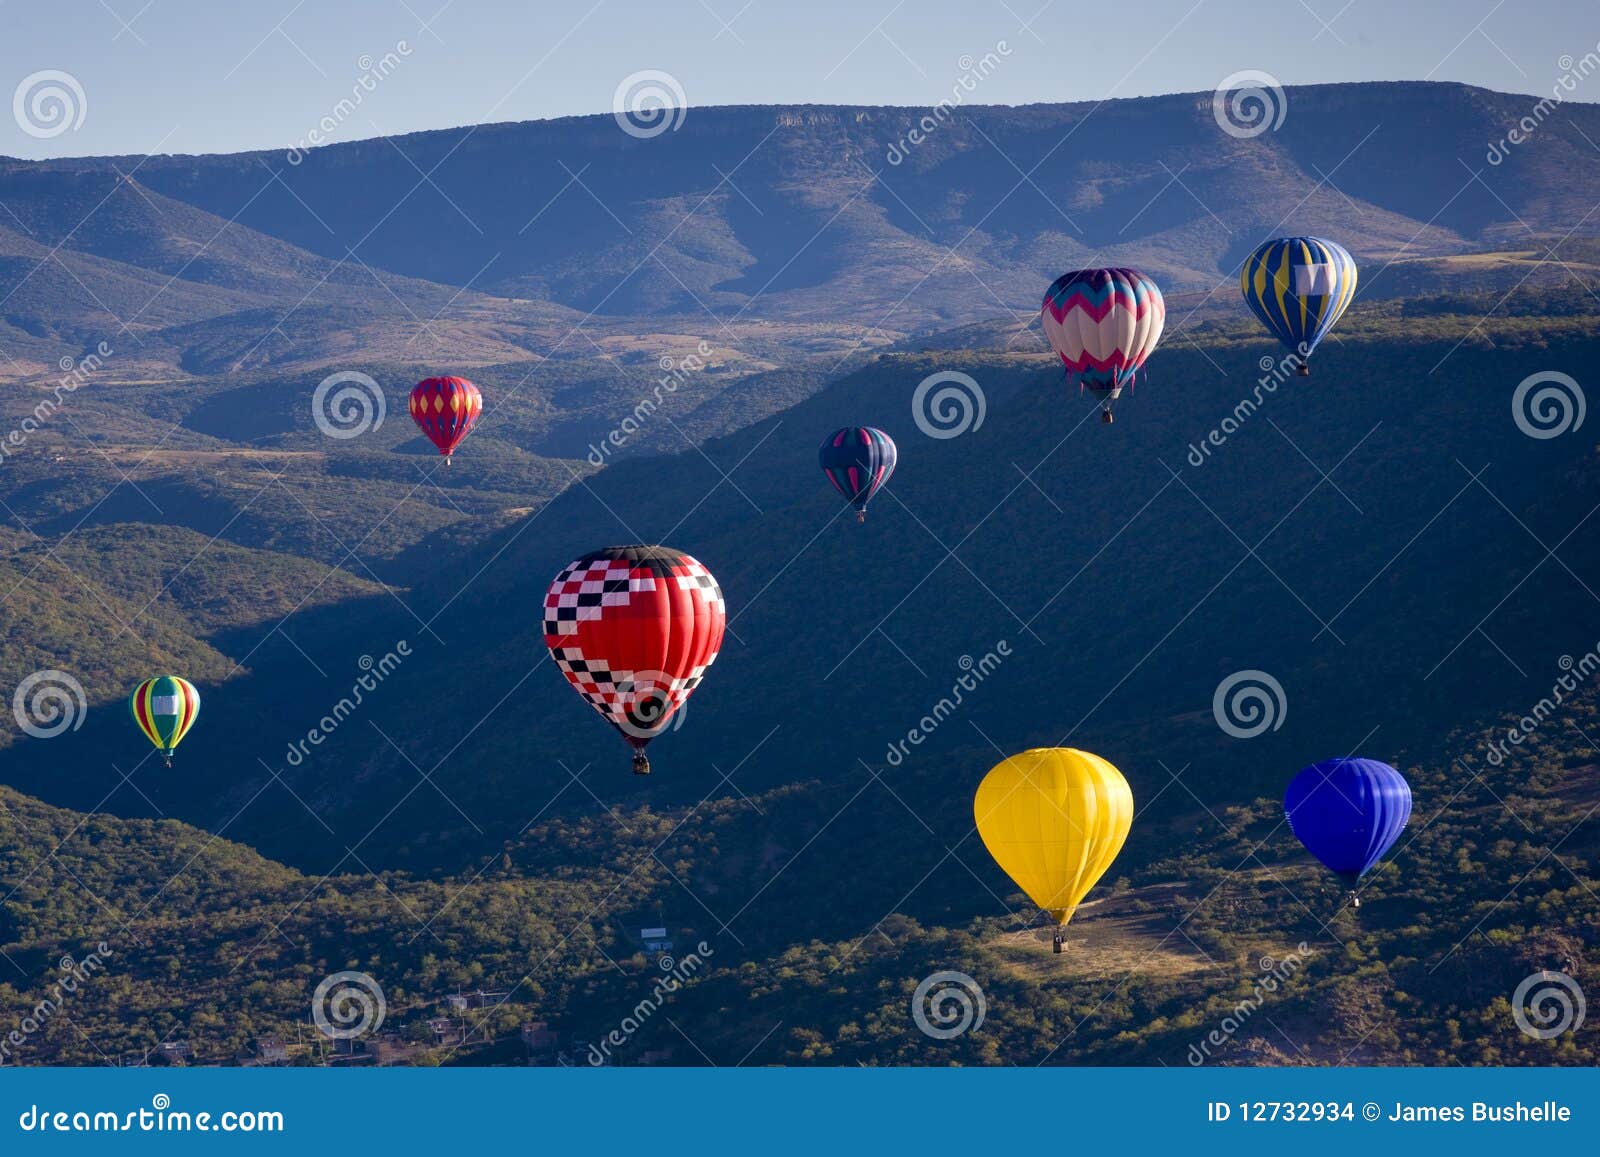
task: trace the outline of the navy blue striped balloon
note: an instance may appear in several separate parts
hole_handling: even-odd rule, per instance
[[[1311,236],[1272,239],[1258,248],[1244,263],[1240,276],[1241,291],[1249,308],[1283,345],[1298,357],[1298,374],[1309,377],[1309,356],[1350,305],[1358,284],[1358,269],[1349,252],[1337,243]]]
[[[868,502],[888,480],[896,465],[897,453],[894,441],[882,431],[871,427],[845,427],[831,434],[823,442],[819,451],[819,463],[832,484],[856,511],[859,521],[864,521]]]

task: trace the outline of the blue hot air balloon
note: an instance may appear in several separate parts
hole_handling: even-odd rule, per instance
[[[1320,762],[1302,770],[1290,783],[1285,794],[1286,820],[1303,845],[1353,891],[1360,877],[1370,870],[1393,845],[1408,822],[1413,801],[1408,783],[1394,767],[1375,760],[1351,757]]]
[[[1342,315],[1353,298],[1357,283],[1357,268],[1349,252],[1335,242],[1313,237],[1292,237],[1270,240],[1258,248],[1243,264],[1240,277],[1241,291],[1248,306],[1281,343],[1299,356],[1298,374],[1309,375],[1308,357]]]
[[[829,480],[857,513],[858,521],[864,521],[867,503],[888,480],[897,463],[897,451],[894,441],[882,431],[871,427],[847,427],[836,431],[824,440],[819,451],[819,462]]]

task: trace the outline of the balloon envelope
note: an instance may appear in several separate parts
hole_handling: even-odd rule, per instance
[[[1127,838],[1134,810],[1131,788],[1121,774],[1108,760],[1070,747],[1031,749],[1000,762],[986,775],[975,795],[974,813],[979,835],[997,863],[1039,908],[1064,927],[1084,897],[1112,863]]]
[[[425,379],[414,387],[410,394],[409,407],[412,418],[423,433],[438,449],[439,453],[449,458],[474,426],[482,408],[482,395],[473,383],[463,378],[446,376]]]
[[[819,450],[819,463],[833,486],[858,513],[864,514],[868,502],[890,478],[897,463],[897,449],[892,439],[876,427],[844,427],[825,438]]]
[[[1124,386],[1132,384],[1161,337],[1165,316],[1164,298],[1155,282],[1137,270],[1125,268],[1098,268],[1068,272],[1055,281],[1045,295],[1040,317],[1044,334],[1070,375],[1084,388],[1108,401],[1119,396]]]
[[[1374,866],[1393,845],[1405,827],[1411,813],[1412,795],[1406,780],[1393,766],[1374,760],[1351,757],[1320,762],[1302,770],[1290,783],[1285,794],[1285,815],[1295,835],[1317,859],[1351,885]]]
[[[554,660],[572,687],[640,753],[695,690],[721,648],[726,623],[724,596],[710,572],[694,558],[666,546],[639,544],[606,548],[588,553],[562,569],[548,589],[543,612],[544,640]],[[649,770],[642,756],[634,762],[636,770]]]
[[[179,676],[165,675],[142,681],[129,698],[129,706],[136,725],[162,754],[169,757],[194,723],[200,706],[200,696],[192,684]]]
[[[1283,345],[1307,358],[1351,303],[1357,285],[1357,268],[1349,252],[1336,243],[1313,237],[1292,237],[1270,240],[1255,251],[1241,268],[1241,292],[1252,311]]]

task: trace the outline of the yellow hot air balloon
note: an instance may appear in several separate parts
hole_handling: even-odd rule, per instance
[[[993,768],[979,785],[974,802],[975,823],[982,840],[997,863],[1026,894],[1057,923],[1053,950],[1061,952],[1063,929],[1083,899],[1110,866],[1127,839],[1134,811],[1131,788],[1118,769],[1101,757],[1073,748],[1037,748],[1009,757]]]

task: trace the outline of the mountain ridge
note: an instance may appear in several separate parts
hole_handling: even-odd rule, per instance
[[[436,134],[447,134],[482,129],[501,129],[540,125],[557,125],[615,120],[613,112],[594,112],[516,120],[480,122],[422,128],[339,141],[301,151],[309,155],[316,150],[374,143],[386,140],[405,141]],[[0,162],[42,167],[71,166],[79,162],[140,161],[151,157],[172,160],[202,160],[232,157],[286,155],[294,150],[294,145],[264,145],[219,152],[180,153],[108,153],[26,158],[0,153]],[[923,113],[939,102],[904,104],[843,104],[831,102],[760,102],[685,106],[687,112],[794,110],[835,110],[851,112]],[[1461,81],[1400,79],[1336,81],[1284,86],[1285,91],[1354,89],[1374,86],[1431,88],[1454,88],[1501,98],[1524,98],[1536,102],[1543,99],[1539,94],[1497,89]],[[1044,108],[1098,107],[1174,99],[1213,100],[1214,89],[1106,97],[1099,100],[1063,101],[1033,101],[1016,104],[963,103],[961,108],[1023,111]]]
[[[836,324],[866,317],[889,329],[935,328],[970,320],[973,300],[1026,311],[1059,268],[1088,261],[1137,264],[1175,291],[1211,288],[1265,231],[1315,227],[1342,237],[1358,258],[1443,255],[1583,225],[1577,189],[1600,181],[1600,156],[1580,138],[1600,136],[1600,108],[1565,103],[1497,168],[1477,159],[1527,110],[1517,97],[1448,82],[1367,82],[1290,87],[1281,128],[1245,139],[1228,135],[1213,118],[1209,94],[1171,94],[1099,102],[959,106],[898,166],[884,152],[918,110],[828,105],[719,106],[693,110],[678,129],[645,141],[630,136],[607,114],[446,129],[323,146],[295,165],[273,163],[271,151],[140,158],[136,179],[155,191],[331,260],[357,249],[364,264],[394,274],[606,316],[699,316],[722,328],[751,317]],[[96,172],[130,158],[79,158],[0,165],[0,196],[21,172]],[[406,191],[392,207],[352,195],[356,185]]]

